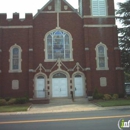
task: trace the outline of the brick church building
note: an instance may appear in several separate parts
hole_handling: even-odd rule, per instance
[[[73,91],[75,97],[84,97],[91,96],[95,88],[98,88],[98,91],[102,93],[115,93],[122,94],[124,91],[123,86],[123,69],[121,66],[120,55],[120,51],[118,46],[117,27],[115,23],[114,0],[79,0],[79,6],[78,10],[74,9],[66,0],[49,0],[37,13],[34,17],[32,14],[26,14],[25,19],[20,19],[18,13],[14,13],[12,19],[7,19],[7,14],[0,14],[0,97],[22,97],[27,96],[31,99],[40,99],[65,98],[71,98],[71,92]]]

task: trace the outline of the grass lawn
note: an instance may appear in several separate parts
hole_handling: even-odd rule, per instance
[[[16,112],[23,111],[27,111],[28,107],[29,109],[30,104],[19,104],[21,105],[18,104],[16,105],[10,105],[4,106],[0,106],[0,112]]]
[[[124,99],[120,99],[116,100],[112,100],[106,101],[101,101],[101,100],[96,102],[97,104],[103,107],[107,107],[116,106],[123,106],[130,105],[130,100]]]

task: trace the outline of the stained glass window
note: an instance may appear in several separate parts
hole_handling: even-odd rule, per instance
[[[108,50],[106,45],[102,43],[100,43],[96,46],[95,51],[96,49],[96,60],[97,66],[96,70],[109,70],[108,65],[108,61],[107,50]]]
[[[71,58],[70,53],[70,38],[69,36],[66,32],[58,30],[57,31],[51,32],[47,37],[47,59],[59,59],[57,58],[64,59],[69,59]]]
[[[99,46],[98,49],[98,53],[99,63],[99,67],[105,67],[105,58],[104,47],[103,46]]]
[[[12,58],[12,62],[13,66],[12,64],[13,70],[17,69],[15,70],[19,69],[19,49],[17,48],[13,48],[12,52],[13,51],[12,55],[13,53]]]

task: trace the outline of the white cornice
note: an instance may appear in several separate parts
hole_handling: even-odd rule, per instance
[[[13,29],[26,28],[34,28],[32,27],[34,26],[30,25],[25,26],[27,25],[23,26],[22,25],[20,26],[0,26],[0,28],[5,29]]]
[[[124,68],[122,67],[116,67],[116,70],[124,70]]]
[[[116,27],[118,25],[110,24],[105,24],[107,25],[103,24],[105,25],[101,24],[103,25],[97,25],[99,24],[95,25],[97,24],[93,25],[85,25],[82,27]]]
[[[39,13],[56,13],[58,12],[56,11],[43,11],[39,10]],[[57,13],[77,13],[74,11],[61,11],[59,12]]]
[[[105,16],[96,16],[88,15],[84,15],[83,18],[115,18],[117,17],[113,15]]]

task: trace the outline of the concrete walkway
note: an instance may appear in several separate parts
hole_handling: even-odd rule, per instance
[[[75,99],[75,100],[73,103],[71,99],[52,99],[49,104],[33,104],[30,108],[28,112],[41,113],[51,113],[55,112],[53,113],[58,112],[70,112],[85,111],[100,110],[104,108],[101,108],[101,107],[91,103],[86,99],[88,98],[78,98],[80,99]]]
[[[51,99],[49,104],[32,104],[29,108],[27,112],[16,112],[4,113],[0,113],[0,115],[8,115],[25,114],[32,114],[49,113],[66,112],[80,112],[91,111],[102,110],[119,109],[123,109],[121,110],[129,109],[130,111],[130,106],[125,106],[109,107],[105,107],[97,106],[97,105],[92,103],[87,100],[87,98],[77,98],[79,99],[75,99],[75,100],[73,103],[71,99]]]

